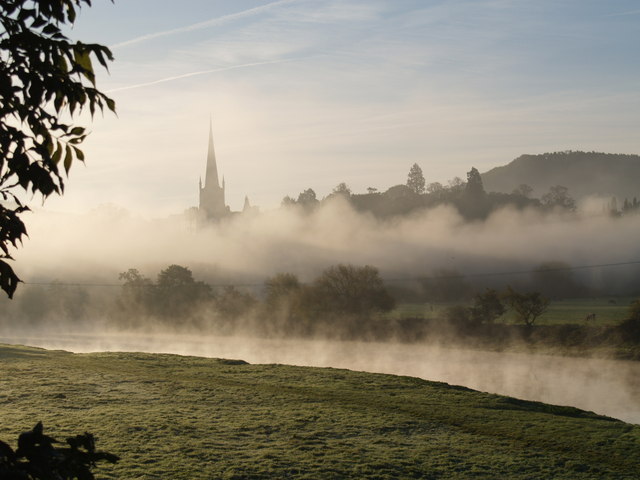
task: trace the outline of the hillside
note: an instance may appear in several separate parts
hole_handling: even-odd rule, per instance
[[[168,355],[132,353],[75,354],[24,347],[0,346],[0,360],[3,364],[0,439],[14,444],[18,433],[31,428],[39,419],[44,422],[46,433],[60,438],[88,430],[98,436],[98,447],[123,457],[118,466],[100,468],[98,478],[182,479],[363,478],[389,479],[402,478],[553,478],[557,479],[636,478],[640,467],[640,427],[570,408],[523,401],[414,378],[340,370],[273,365],[250,365],[243,362]]]
[[[553,185],[562,185],[569,188],[569,193],[576,199],[591,195],[597,195],[609,197],[615,195],[621,200],[626,197],[630,200],[634,197],[640,198],[640,156],[634,155],[611,154],[591,152],[558,152],[538,155],[523,155],[504,166],[494,168],[481,175],[486,191],[492,191],[510,193],[520,184],[527,184],[534,188],[533,196],[540,197]]]

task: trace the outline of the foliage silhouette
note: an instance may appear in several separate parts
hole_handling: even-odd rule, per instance
[[[11,299],[20,280],[6,260],[12,260],[10,248],[16,248],[27,232],[20,215],[28,210],[20,196],[39,193],[43,198],[64,192],[64,177],[75,160],[84,161],[84,155],[79,146],[87,135],[85,128],[73,125],[67,120],[88,107],[92,117],[97,109],[115,111],[115,102],[97,89],[92,56],[105,68],[113,58],[109,48],[98,44],[72,43],[62,32],[62,27],[74,24],[77,12],[83,4],[91,6],[91,0],[4,0],[0,6],[0,98],[0,196],[0,287]]]
[[[549,303],[549,299],[542,296],[541,292],[520,293],[509,287],[504,295],[505,301],[509,306],[517,315],[520,320],[528,327],[532,327],[536,319],[540,316],[547,310]]]
[[[40,421],[32,430],[19,435],[18,442],[18,449],[14,451],[8,444],[0,441],[0,478],[8,480],[91,480],[95,478],[91,470],[96,466],[97,462],[104,461],[115,463],[119,460],[118,456],[106,452],[96,451],[94,435],[86,433],[65,439],[68,447],[55,447],[54,444],[59,442],[43,433],[43,426]]]
[[[477,294],[474,298],[474,302],[470,310],[471,317],[475,323],[492,323],[499,317],[504,314],[506,310],[501,300],[499,292],[494,289],[487,288],[485,292]]]

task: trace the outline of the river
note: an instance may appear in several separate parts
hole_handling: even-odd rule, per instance
[[[103,351],[136,351],[240,359],[253,363],[275,363],[306,366],[346,368],[353,370],[411,376],[463,386],[478,390],[559,405],[569,405],[640,425],[640,362],[555,356],[525,353],[502,353],[419,344],[303,340],[261,339],[246,337],[216,337],[188,335],[58,334],[43,336],[27,335],[0,337],[0,343],[21,344],[81,353]]]

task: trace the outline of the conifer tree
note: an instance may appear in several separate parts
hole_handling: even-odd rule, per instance
[[[425,179],[421,167],[416,163],[414,163],[409,172],[407,180],[407,186],[413,191],[417,194],[423,194],[425,191]]]

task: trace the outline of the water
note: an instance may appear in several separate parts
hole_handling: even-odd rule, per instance
[[[427,345],[413,345],[393,343],[349,342],[310,340],[275,340],[244,337],[220,337],[177,335],[125,335],[121,334],[87,335],[65,335],[0,337],[0,342],[37,346],[50,349],[62,349],[80,353],[100,351],[134,351],[242,359],[251,363],[277,363],[304,366],[332,367],[363,371],[412,376],[464,386],[478,390],[559,405],[569,405],[640,425],[640,362],[578,358],[522,353],[501,353]]]

